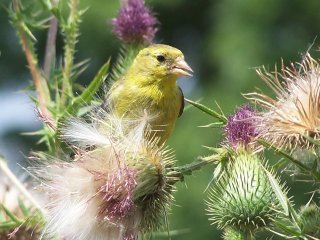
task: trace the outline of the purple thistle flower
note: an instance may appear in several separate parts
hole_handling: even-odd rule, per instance
[[[250,142],[251,143],[253,138],[257,136],[257,134],[256,125],[257,125],[255,117],[256,115],[255,111],[249,106],[246,105],[241,107],[236,111],[236,113],[228,118],[228,122],[225,128],[225,132],[228,143],[234,147],[241,145],[247,146]]]
[[[158,22],[151,10],[144,5],[144,0],[122,0],[120,9],[117,17],[112,20],[113,31],[120,40],[127,44],[134,43],[152,43],[152,42],[157,31],[158,30],[156,26]]]
[[[135,176],[135,172],[125,166],[124,168],[120,168],[106,179],[105,185],[102,186],[99,192],[102,194],[103,202],[100,207],[99,215],[105,217],[110,220],[116,221],[125,217],[126,217],[129,212],[133,210],[134,205],[133,198],[133,191],[136,185]]]

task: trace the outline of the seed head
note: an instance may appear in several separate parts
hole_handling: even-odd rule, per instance
[[[276,100],[262,93],[252,93],[247,95],[248,98],[258,103],[264,110],[259,116],[260,122],[259,128],[261,137],[272,143],[273,145],[290,149],[297,148],[307,148],[313,145],[304,137],[306,136],[315,139],[320,139],[320,67],[319,62],[313,59],[308,53],[301,63],[297,63],[296,66],[286,67],[282,66],[280,73],[275,69],[275,73],[268,73],[264,67],[257,71],[261,78],[269,85],[276,95]]]
[[[177,180],[173,169],[174,163],[171,151],[159,146],[156,140],[150,141],[145,138],[146,121],[136,119],[129,124],[126,120],[117,118],[110,114],[105,114],[99,119],[92,119],[91,123],[76,119],[71,119],[62,130],[64,138],[74,145],[76,152],[75,160],[71,162],[65,162],[61,160],[54,160],[48,165],[34,171],[37,176],[43,180],[42,188],[49,196],[47,221],[48,225],[44,234],[51,236],[57,233],[63,238],[69,239],[86,240],[114,239],[125,240],[136,240],[138,236],[157,229],[163,225],[165,217],[171,205],[173,198],[174,184]],[[130,127],[131,131],[126,128]]]

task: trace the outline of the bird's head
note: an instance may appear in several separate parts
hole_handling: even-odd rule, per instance
[[[170,46],[161,44],[154,44],[141,50],[136,57],[132,65],[131,69],[137,74],[154,77],[159,80],[166,79],[176,79],[180,76],[192,76],[192,70],[190,66],[185,62],[183,53],[180,50]]]

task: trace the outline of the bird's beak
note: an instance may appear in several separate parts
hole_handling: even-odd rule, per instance
[[[193,71],[189,65],[188,65],[184,59],[180,58],[176,60],[173,65],[172,73],[178,76],[192,76]]]

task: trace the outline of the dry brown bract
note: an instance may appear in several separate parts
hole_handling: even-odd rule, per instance
[[[320,139],[320,134],[319,130],[320,122],[320,66],[318,61],[314,59],[308,53],[301,63],[293,64],[289,67],[282,66],[280,73],[276,67],[274,72],[270,73],[264,67],[256,71],[259,75],[276,94],[276,100],[262,93],[250,93],[245,96],[249,99],[259,104],[264,111],[259,115],[260,121],[259,127],[260,136],[274,145],[278,147],[283,147],[289,149],[297,147],[306,148],[310,148],[310,143],[304,136],[308,136],[314,139]]]

